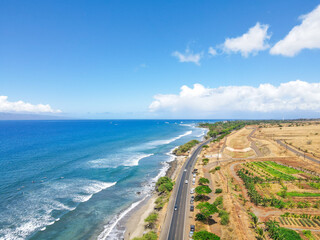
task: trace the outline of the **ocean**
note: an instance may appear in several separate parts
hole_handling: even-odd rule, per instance
[[[167,163],[175,158],[171,153],[174,148],[192,139],[202,140],[206,130],[196,127],[197,121],[183,120],[61,120],[57,121],[0,121],[0,240],[23,239],[59,239],[64,240],[75,239],[118,239],[123,233],[123,227],[119,226],[120,221],[129,210],[133,208],[151,192],[157,179],[165,174],[168,167]]]

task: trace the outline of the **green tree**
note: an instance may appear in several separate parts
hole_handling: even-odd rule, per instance
[[[214,205],[207,202],[202,202],[204,203],[199,203],[196,208],[200,210],[200,213],[207,219],[205,220],[209,220],[210,216],[215,213],[218,212],[217,207]]]
[[[203,230],[204,231],[199,231],[194,233],[193,238],[195,240],[221,240],[219,239],[221,238],[216,235],[207,231]]]
[[[172,191],[173,187],[173,183],[171,179],[168,177],[167,176],[159,178],[156,184],[156,190],[161,193],[167,193],[171,191]]]
[[[213,191],[206,185],[202,185],[204,186],[199,186],[195,188],[195,192],[200,195],[203,195],[211,193]]]
[[[199,213],[197,213],[196,216],[196,220],[199,221],[205,221],[206,219],[206,218],[203,214]]]
[[[202,177],[199,179],[199,184],[202,185],[209,184],[209,179]]]

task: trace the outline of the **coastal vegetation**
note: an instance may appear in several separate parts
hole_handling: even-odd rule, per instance
[[[147,224],[147,228],[151,228],[152,229],[155,225],[155,224],[158,219],[158,214],[154,212],[150,214],[145,220],[145,221]]]
[[[224,122],[208,123],[203,123],[199,124],[199,126],[204,128],[208,128],[209,130],[207,134],[208,137],[215,137],[219,136],[219,140],[231,133],[231,131],[239,129],[245,126],[246,122],[244,121],[222,121]]]
[[[153,231],[151,231],[145,234],[141,237],[138,237],[132,239],[134,240],[157,240],[158,238],[157,234]]]
[[[160,177],[157,182],[156,185],[156,191],[160,193],[160,194],[165,193],[167,194],[168,193],[171,191],[172,191],[174,183],[173,182],[169,177],[165,176],[164,177]]]
[[[195,146],[200,142],[197,140],[192,140],[182,145],[175,149],[174,149],[173,153],[178,156],[180,155],[184,155],[186,153],[190,150],[191,150],[191,148]]]
[[[158,213],[164,206],[169,200],[170,194],[173,189],[174,183],[169,177],[165,176],[164,177],[160,177],[157,181],[155,185],[155,189],[158,194],[158,196],[156,200],[155,201],[154,212],[150,213],[148,217],[144,219],[146,225],[145,227],[151,230],[155,230],[158,220],[159,215]],[[138,238],[134,238],[134,240],[154,240],[158,239],[156,232],[152,231],[151,231]]]

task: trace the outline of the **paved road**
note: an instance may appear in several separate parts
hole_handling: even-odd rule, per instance
[[[305,154],[298,151],[292,148],[286,144],[284,143],[280,140],[276,140],[277,143],[294,153],[302,157],[306,157],[305,158],[310,160],[319,164],[320,162],[320,161],[316,159],[306,155]]]
[[[186,184],[185,181],[189,179],[192,170],[198,155],[200,153],[202,146],[210,142],[213,139],[210,139],[200,144],[192,154],[191,157],[187,159],[185,167],[187,171],[183,171],[180,180],[176,185],[179,186],[177,195],[175,201],[175,206],[177,206],[177,210],[173,211],[173,213],[168,236],[168,240],[180,240],[187,239],[187,235],[184,239],[184,229],[185,227],[189,228],[191,226],[185,226],[185,214],[186,210],[187,202],[185,201],[189,200],[188,195],[189,190],[188,185],[193,183]]]

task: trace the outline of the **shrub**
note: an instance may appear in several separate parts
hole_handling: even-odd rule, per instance
[[[203,160],[202,158],[203,165],[206,165],[209,161],[209,159],[208,158],[204,158]]]
[[[219,216],[221,219],[220,223],[223,225],[227,225],[229,222],[229,214],[228,212],[224,210],[220,210],[219,212]]]
[[[213,204],[217,207],[222,206],[223,202],[223,198],[224,197],[221,196],[217,197]]]
[[[158,238],[157,234],[155,232],[151,231],[147,233],[142,236],[143,237],[138,238],[138,237],[132,239],[135,240],[157,240]]]
[[[221,238],[216,235],[207,231],[203,230],[204,231],[199,231],[194,233],[193,238],[195,240],[221,240],[219,239]]]
[[[158,214],[156,213],[152,213],[144,220],[147,224],[148,229],[149,228],[153,228],[154,226],[154,225],[158,219]]]
[[[215,190],[215,193],[222,193],[222,189],[218,188]]]

